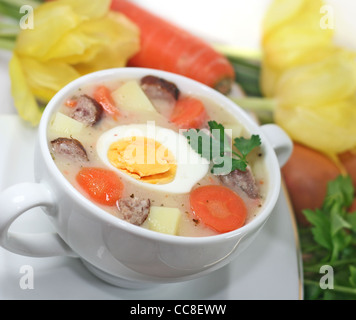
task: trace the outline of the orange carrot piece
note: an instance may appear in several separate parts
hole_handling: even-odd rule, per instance
[[[111,92],[110,91],[107,87],[102,85],[103,86],[98,86],[94,92],[93,97],[103,108],[106,112],[115,118],[119,116],[121,114],[115,105],[115,104],[111,96]]]
[[[65,103],[66,106],[70,108],[72,108],[76,107],[77,103],[77,101],[73,99],[67,99]]]
[[[87,167],[81,169],[76,176],[76,180],[82,189],[86,192],[90,199],[98,203],[103,205],[114,206],[117,200],[121,198],[124,186],[120,179],[115,172],[101,168]]]
[[[201,222],[220,233],[230,232],[243,226],[245,222],[247,214],[247,210],[244,201],[235,193],[229,188],[219,185],[206,185],[193,190],[190,195],[190,203],[193,213]]]
[[[182,129],[189,129],[193,128],[196,129],[201,128],[204,123],[208,118],[205,108],[202,102],[198,99],[191,97],[184,97],[186,98],[179,99],[176,104],[174,108],[171,116],[170,121]]]
[[[159,69],[183,75],[217,89],[223,93],[228,93],[235,76],[234,70],[230,62],[224,56],[217,52],[208,44],[184,30],[126,0],[112,0],[111,8],[124,14],[140,28],[141,36],[141,46],[140,50],[129,62],[130,66],[145,67]]]

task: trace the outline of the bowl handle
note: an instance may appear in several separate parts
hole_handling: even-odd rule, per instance
[[[8,188],[0,193],[0,245],[6,249],[14,253],[26,256],[37,257],[69,256],[76,257],[76,255],[60,237],[57,233],[27,233],[9,232],[10,226],[17,218],[30,209],[36,207],[43,206],[49,209],[54,209],[56,206],[51,191],[42,184],[32,183],[21,183]]]
[[[274,124],[261,125],[261,129],[265,135],[275,151],[280,167],[283,167],[290,157],[292,153],[293,149],[293,142],[283,129],[278,126]]]

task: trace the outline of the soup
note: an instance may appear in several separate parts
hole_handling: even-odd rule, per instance
[[[260,148],[258,136],[251,136],[234,116],[207,98],[180,91],[176,84],[153,76],[147,76],[140,79],[129,79],[104,82],[80,88],[65,100],[54,114],[48,129],[48,142],[54,162],[65,177],[80,193],[108,213],[135,225],[155,231],[173,235],[195,237],[209,236],[231,231],[245,225],[257,215],[266,195],[267,175],[264,164],[264,157]]]

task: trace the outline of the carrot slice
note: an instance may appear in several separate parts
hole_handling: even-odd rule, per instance
[[[131,20],[140,28],[141,40],[141,46],[139,52],[130,59],[129,66],[145,67],[164,70],[183,75],[196,80],[214,88],[224,93],[228,93],[235,77],[235,72],[230,62],[221,54],[216,51],[207,43],[190,33],[136,5],[130,1],[124,0],[112,0],[111,8],[125,15]]]
[[[98,86],[94,92],[93,97],[103,108],[107,113],[111,115],[115,118],[120,115],[119,111],[116,107],[114,102],[111,96],[111,92],[110,91],[107,87],[102,85],[103,86]]]
[[[198,99],[191,97],[184,97],[186,98],[179,99],[176,104],[171,115],[170,120],[172,122],[180,128],[183,129],[197,128],[201,128],[204,123],[208,118],[205,108],[202,102]]]
[[[90,199],[100,204],[105,205],[111,206],[115,205],[117,200],[121,198],[124,186],[119,177],[113,171],[100,168],[87,167],[81,169],[78,173],[76,177],[76,181],[80,186],[88,195]]]
[[[243,226],[245,222],[247,214],[247,210],[244,201],[234,192],[230,189],[226,187],[218,185],[208,185],[197,188],[190,193],[190,203],[193,213],[201,222],[220,233],[228,232],[239,228]]]
[[[70,108],[73,108],[77,106],[77,101],[74,99],[67,99],[65,103],[66,106]]]

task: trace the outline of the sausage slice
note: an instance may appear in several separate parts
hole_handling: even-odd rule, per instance
[[[82,95],[77,99],[77,103],[71,115],[72,118],[83,123],[88,126],[92,126],[96,124],[101,118],[103,113],[103,109],[101,105],[94,99],[87,95]]]
[[[170,82],[162,78],[157,77],[155,76],[149,75],[141,78],[141,86],[144,91],[148,97],[148,98],[153,100],[157,99],[174,100],[178,100],[180,92],[177,86],[172,82]]]
[[[89,161],[86,150],[85,149],[81,143],[77,140],[72,138],[58,138],[52,141],[51,142],[52,150],[55,155],[64,156],[75,161]]]
[[[246,171],[235,170],[226,175],[219,176],[220,181],[225,185],[231,189],[237,191],[242,190],[248,197],[252,199],[256,199],[260,198],[259,189],[257,185],[254,177],[251,170],[247,167]]]
[[[135,225],[139,226],[143,224],[147,218],[149,213],[151,204],[149,199],[142,199],[135,197],[127,197],[129,198],[124,198],[117,201],[117,205],[119,212],[123,214],[124,220],[125,220]]]

